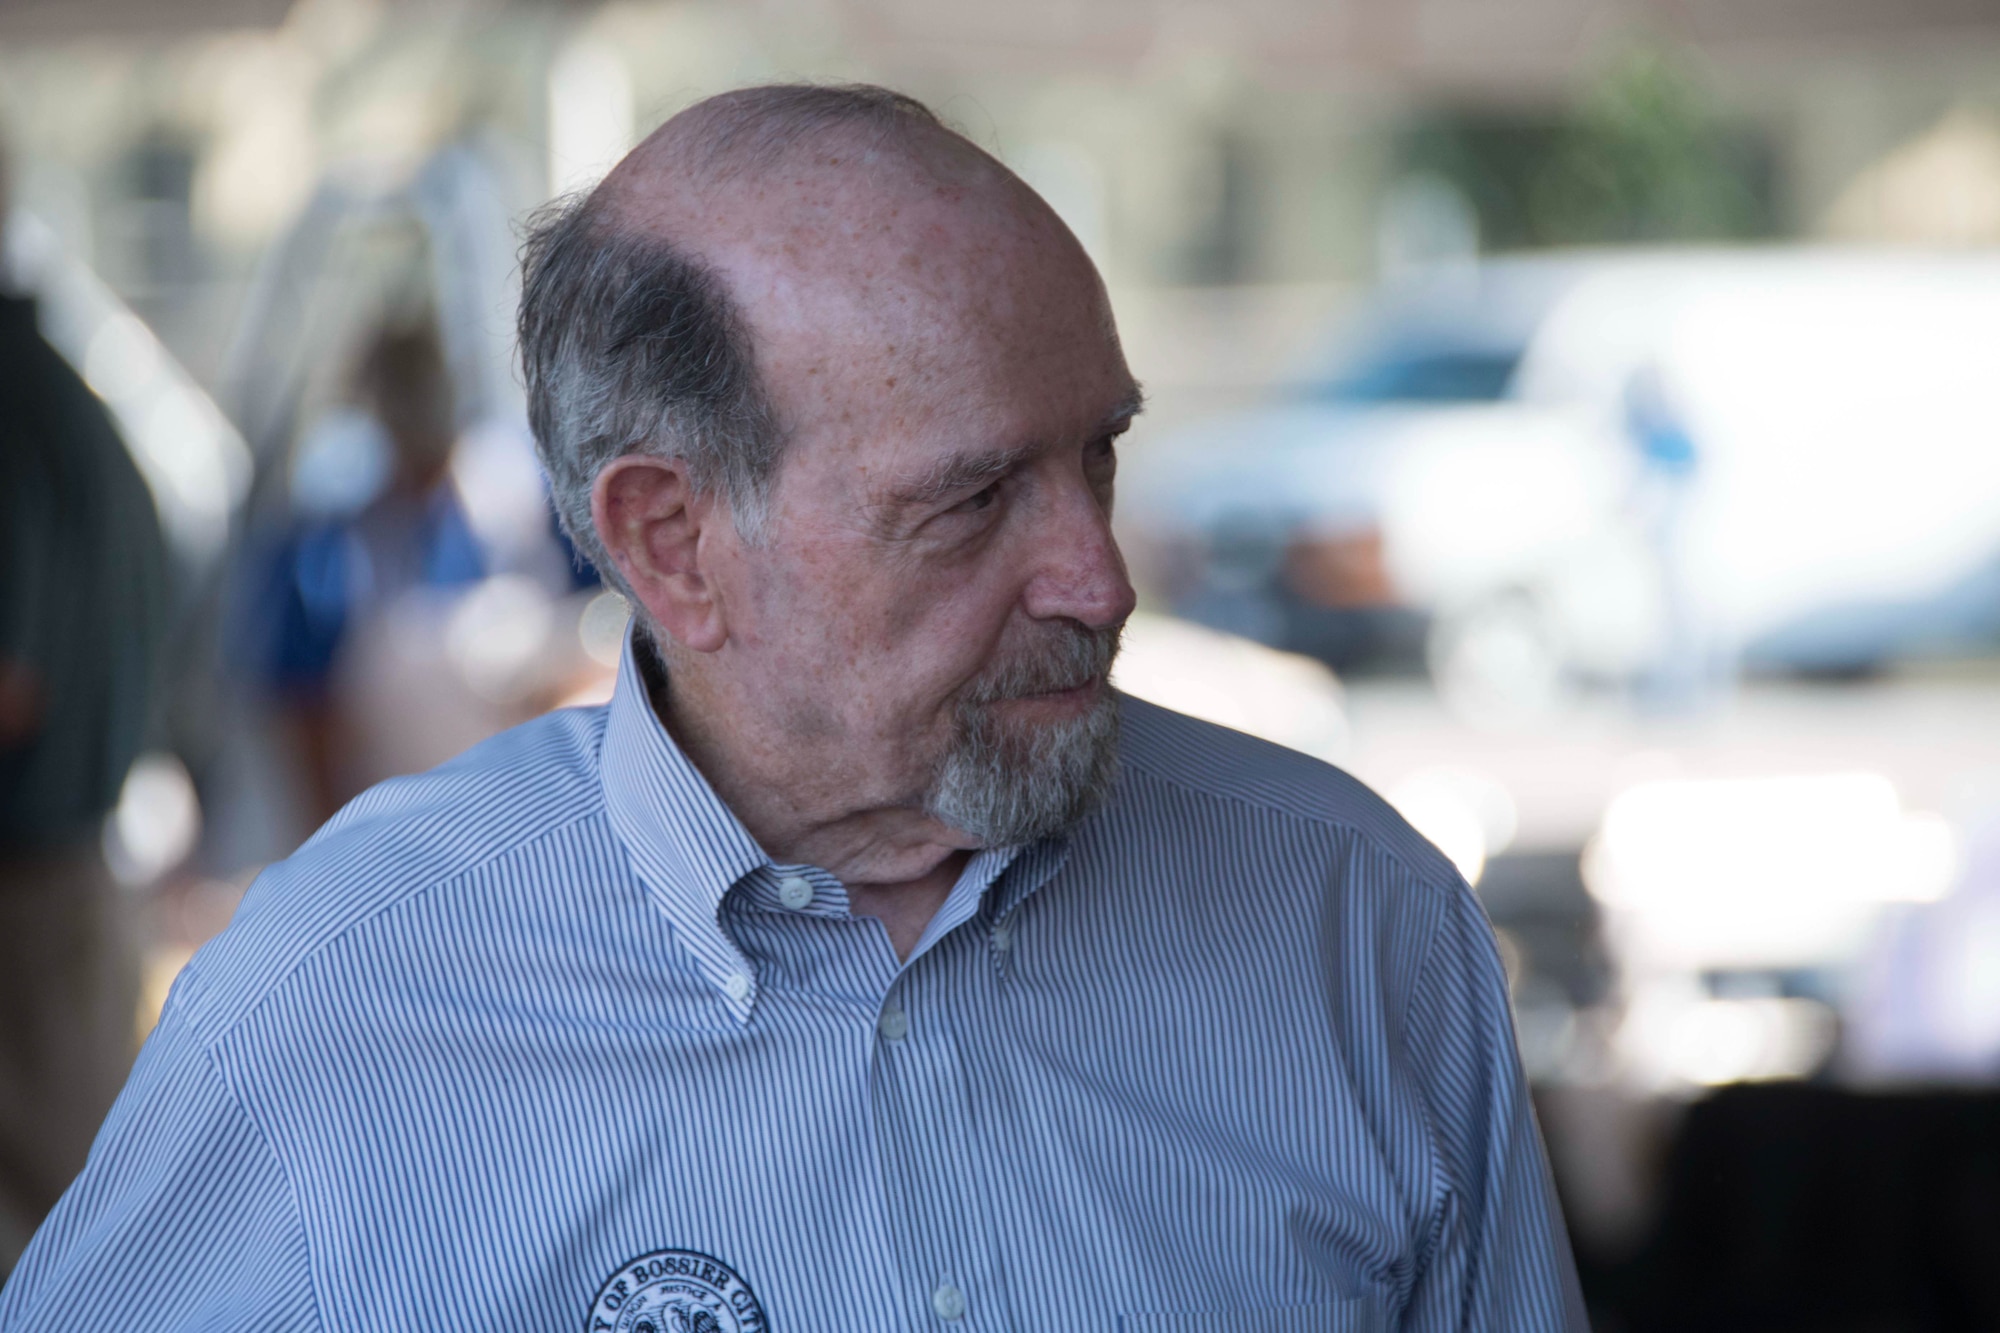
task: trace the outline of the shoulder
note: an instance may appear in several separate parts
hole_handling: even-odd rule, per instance
[[[1351,845],[1352,851],[1376,854],[1399,864],[1414,879],[1452,890],[1464,888],[1456,869],[1388,803],[1353,775],[1311,756],[1127,696],[1121,696],[1121,758],[1125,769],[1139,779],[1133,787],[1167,787],[1209,808],[1210,816],[1238,822],[1271,822],[1312,826]],[[1131,795],[1142,802],[1159,794],[1138,789]]]
[[[290,857],[267,868],[252,884],[228,929],[198,953],[177,985],[177,1015],[212,1043],[331,945],[414,898],[439,890],[602,810],[597,754],[603,726],[602,708],[556,711],[495,736],[434,770],[381,783],[355,799]]]
[[[1227,978],[1249,972],[1285,983],[1270,987],[1305,1032],[1330,1024],[1342,1045],[1355,1051],[1390,1051],[1429,1070],[1450,1065],[1451,1053],[1433,1039],[1461,1015],[1504,1016],[1504,987],[1484,913],[1468,885],[1449,860],[1366,785],[1332,764],[1127,697],[1121,717],[1123,773],[1118,794],[1081,849],[1099,899],[1105,899],[1114,939],[1133,936],[1136,922],[1162,921],[1153,934],[1183,980],[1189,968],[1212,965],[1220,970],[1200,993],[1232,994]],[[1207,962],[1188,963],[1187,940],[1202,940]]]

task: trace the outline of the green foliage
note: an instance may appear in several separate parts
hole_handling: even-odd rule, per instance
[[[1569,110],[1544,117],[1457,111],[1428,117],[1405,136],[1401,156],[1407,170],[1434,172],[1460,189],[1477,212],[1486,249],[1558,245],[1745,239],[1768,235],[1775,229],[1769,152],[1756,132],[1719,114],[1693,60],[1671,47],[1643,43],[1626,49]]]
[[[1723,239],[1756,235],[1768,228],[1768,207],[1758,197],[1754,153],[1712,113],[1706,91],[1686,62],[1662,47],[1638,47],[1627,52],[1589,92],[1530,187],[1529,206],[1534,231],[1547,243]]]

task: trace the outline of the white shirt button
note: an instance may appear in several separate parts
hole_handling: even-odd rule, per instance
[[[878,1029],[883,1038],[892,1042],[898,1042],[904,1039],[908,1030],[908,1018],[900,1007],[892,1002],[885,1006],[878,1020]]]
[[[726,994],[733,1000],[741,1001],[747,998],[751,992],[752,982],[748,974],[737,972],[728,976],[723,985]]]
[[[963,1292],[950,1280],[946,1279],[934,1291],[931,1304],[934,1312],[942,1321],[957,1321],[965,1314],[966,1302]]]
[[[795,875],[788,875],[779,880],[778,887],[779,899],[786,908],[797,911],[805,908],[813,902],[814,892],[811,883],[803,877]]]
[[[1009,951],[1013,942],[1013,928],[1011,923],[1002,922],[994,926],[991,933],[991,941],[994,949],[1002,953]]]

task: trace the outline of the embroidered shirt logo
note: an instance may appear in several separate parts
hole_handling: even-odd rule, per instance
[[[757,1299],[740,1276],[716,1258],[695,1251],[672,1249],[653,1252],[623,1264],[604,1284],[594,1300],[586,1327],[587,1333],[765,1333],[769,1326]]]

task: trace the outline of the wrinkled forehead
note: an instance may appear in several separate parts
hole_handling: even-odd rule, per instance
[[[1040,219],[1007,217],[954,200],[917,198],[896,202],[857,199],[853,208],[815,204],[793,211],[767,236],[747,240],[721,263],[774,374],[791,357],[837,352],[845,357],[900,362],[913,374],[954,365],[962,352],[992,354],[1000,345],[1039,342],[1085,331],[1102,302],[1096,276]]]
[[[751,270],[756,289],[745,302],[756,340],[760,374],[782,418],[803,429],[820,422],[837,431],[883,436],[924,436],[938,433],[1013,436],[1059,429],[1034,423],[1067,402],[1122,394],[1124,372],[1100,286],[1085,260],[1032,229],[998,226],[959,207],[920,204],[849,243],[821,246],[815,261],[795,265],[783,259]],[[846,264],[828,262],[838,250]]]

